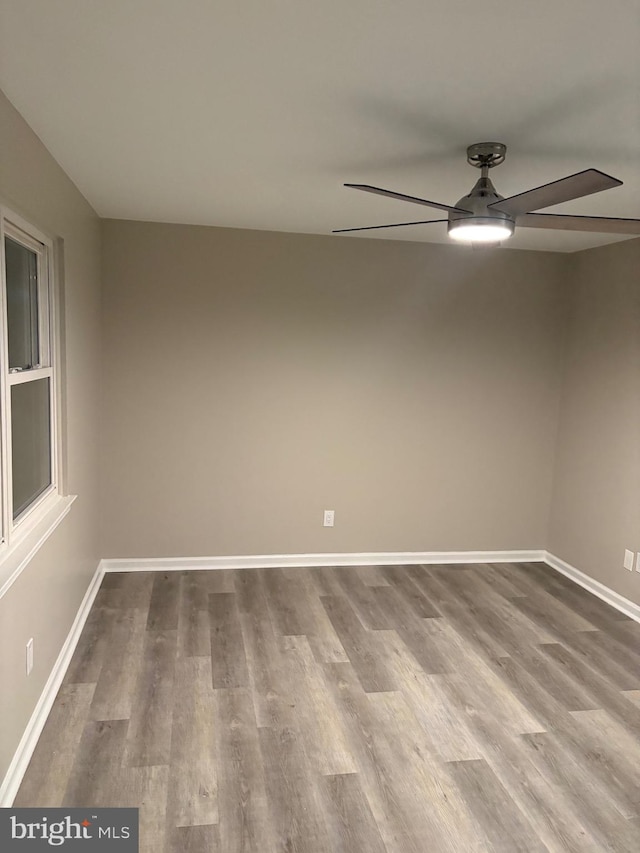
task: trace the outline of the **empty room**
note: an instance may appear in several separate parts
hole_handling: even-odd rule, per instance
[[[0,0],[0,849],[201,853],[639,853],[640,836],[640,8],[635,0],[542,0],[516,3],[416,0],[395,3],[198,0]]]

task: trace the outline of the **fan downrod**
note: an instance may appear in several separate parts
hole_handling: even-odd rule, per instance
[[[470,165],[482,169],[489,169],[497,166],[503,163],[505,159],[507,147],[505,144],[497,142],[483,142],[470,145],[467,149],[467,160]]]

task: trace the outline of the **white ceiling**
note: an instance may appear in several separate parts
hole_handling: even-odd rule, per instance
[[[640,0],[329,0],[0,0],[0,86],[101,216],[326,234],[332,229],[430,218],[429,209],[342,188],[343,181],[368,183],[450,204],[470,190],[479,173],[466,164],[465,149],[471,142],[495,140],[508,143],[507,161],[491,175],[501,195],[507,196],[593,166],[624,180],[624,186],[546,211],[640,218]],[[520,228],[509,246],[567,251],[613,242],[617,237]],[[364,233],[368,237],[447,242],[445,224]]]

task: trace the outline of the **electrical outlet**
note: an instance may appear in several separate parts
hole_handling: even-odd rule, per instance
[[[324,513],[323,526],[328,527],[334,527],[335,510],[325,510]]]
[[[26,645],[26,674],[29,675],[33,669],[34,655],[33,638],[30,638]]]
[[[640,574],[640,550],[636,555],[636,572],[639,572]]]
[[[623,564],[625,569],[630,570],[628,571],[633,571],[634,561],[634,552],[627,549],[625,549],[624,563]]]

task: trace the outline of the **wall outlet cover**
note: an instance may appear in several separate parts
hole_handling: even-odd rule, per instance
[[[624,562],[623,564],[625,569],[630,570],[628,571],[633,571],[634,563],[634,552],[633,552],[625,548]]]
[[[33,638],[30,638],[26,646],[26,674],[29,676],[33,668]]]

